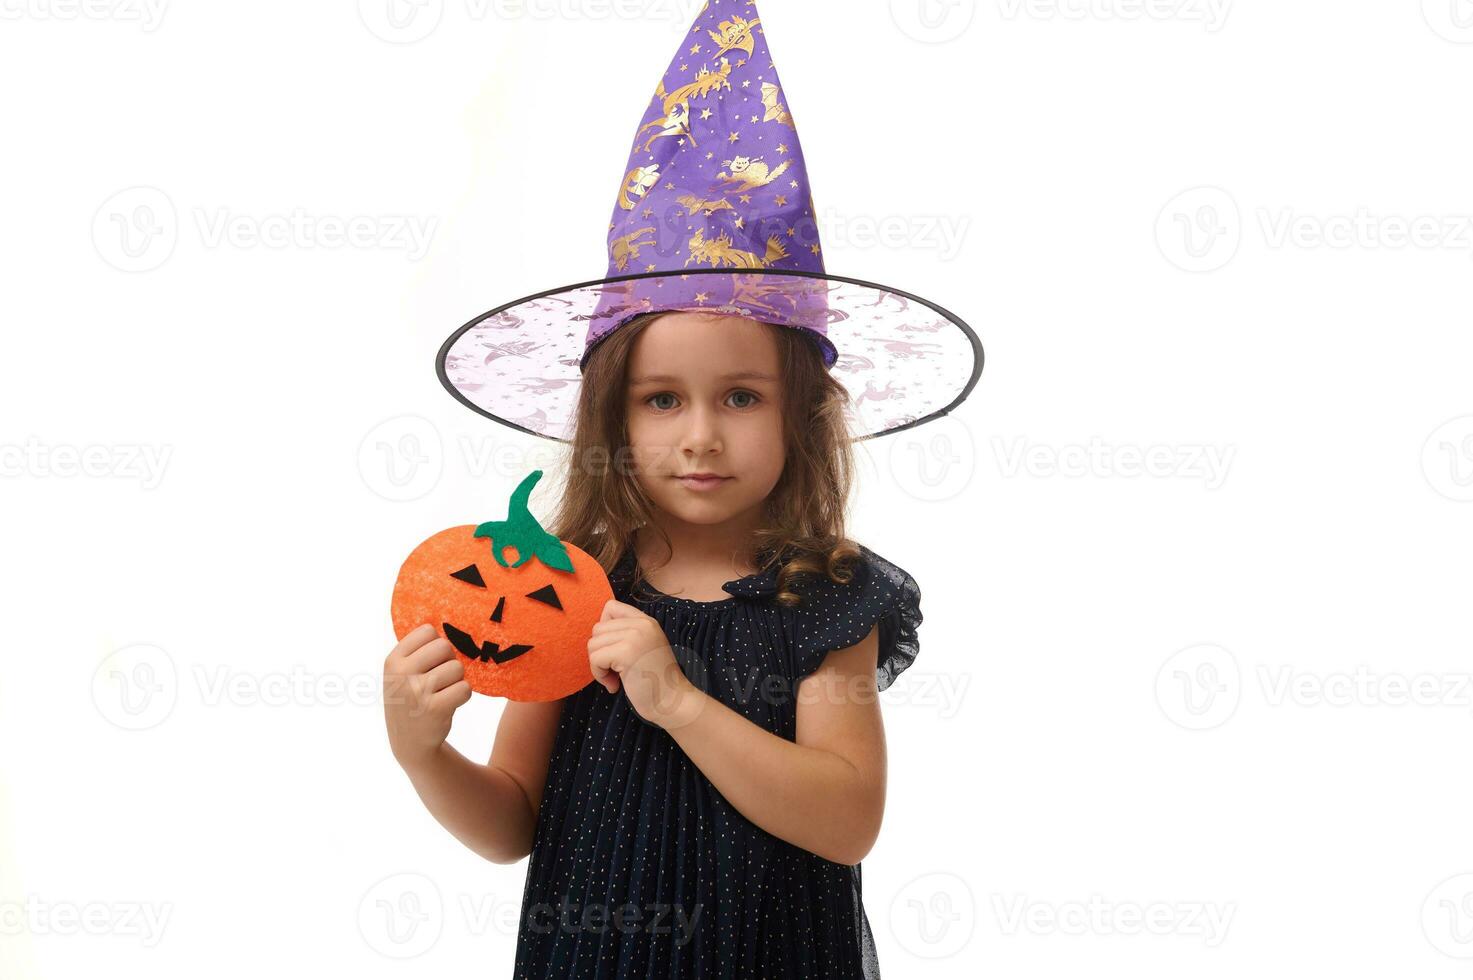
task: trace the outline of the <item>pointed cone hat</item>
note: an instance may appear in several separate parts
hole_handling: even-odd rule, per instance
[[[850,395],[849,422],[853,438],[863,439],[912,427],[945,415],[967,397],[980,375],[984,353],[975,332],[956,315],[909,292],[826,273],[808,174],[791,108],[786,98],[754,0],[707,0],[651,96],[635,133],[606,232],[608,267],[603,278],[555,288],[505,304],[459,327],[437,354],[437,371],[444,386],[466,406],[507,426],[558,441],[571,441],[583,369],[604,339],[637,315],[663,311],[694,311],[735,315],[803,331]]]

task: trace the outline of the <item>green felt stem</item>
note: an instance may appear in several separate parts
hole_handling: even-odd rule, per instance
[[[493,557],[503,567],[519,567],[534,556],[549,568],[573,572],[573,565],[565,547],[559,539],[545,530],[528,508],[531,491],[542,475],[542,470],[533,470],[520,484],[510,497],[507,520],[486,522],[475,527],[474,536],[491,538]],[[518,560],[509,566],[503,557],[503,549],[508,546],[516,547]]]

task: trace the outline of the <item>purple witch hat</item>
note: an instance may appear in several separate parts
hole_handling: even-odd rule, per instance
[[[736,315],[802,331],[816,344],[826,366],[850,394],[850,428],[856,440],[901,430],[944,416],[970,393],[981,372],[984,351],[968,324],[937,305],[900,290],[826,273],[806,166],[795,127],[754,0],[707,0],[652,96],[635,135],[607,231],[608,268],[605,278],[557,288],[508,303],[463,325],[443,343],[436,362],[441,381],[461,403],[507,426],[560,441],[570,440],[583,368],[601,340],[640,313],[683,310]]]

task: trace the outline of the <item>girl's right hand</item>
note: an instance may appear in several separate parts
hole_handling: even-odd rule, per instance
[[[406,768],[432,756],[447,739],[455,710],[469,700],[472,692],[468,682],[464,680],[464,669],[449,641],[437,635],[433,626],[425,624],[408,633],[389,653],[384,664],[384,698],[385,716],[391,749],[397,761]]]

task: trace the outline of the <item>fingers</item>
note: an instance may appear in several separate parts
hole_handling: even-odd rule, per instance
[[[472,690],[468,682],[462,679],[437,692],[432,696],[434,700],[452,709],[457,708],[469,701],[472,694]]]
[[[592,625],[591,633],[595,633],[644,628],[643,617],[639,620],[624,618],[602,620]]]
[[[626,641],[642,645],[646,642],[660,642],[666,636],[654,621],[623,619],[595,623],[590,632],[589,650],[604,645],[611,641]]]
[[[452,686],[464,678],[464,666],[459,658],[452,658],[432,668],[425,674],[426,682],[426,689],[430,692],[440,692]]]
[[[405,673],[418,674],[425,673],[438,666],[455,658],[455,651],[449,641],[436,636],[403,659],[403,666]]]
[[[595,679],[611,693],[616,693],[620,685],[620,678],[618,672],[613,667],[611,659],[602,655],[596,655],[591,652],[590,657],[590,667]]]
[[[411,654],[436,636],[435,627],[429,624],[423,624],[410,631],[398,642],[391,652],[391,656],[403,657]]]
[[[607,647],[612,644],[634,640],[641,634],[626,627],[621,629],[597,631],[597,627],[588,641],[587,648],[590,652]]]
[[[602,610],[600,622],[604,622],[612,620],[637,618],[641,619],[648,618],[644,613],[635,607],[615,599],[609,599]]]

